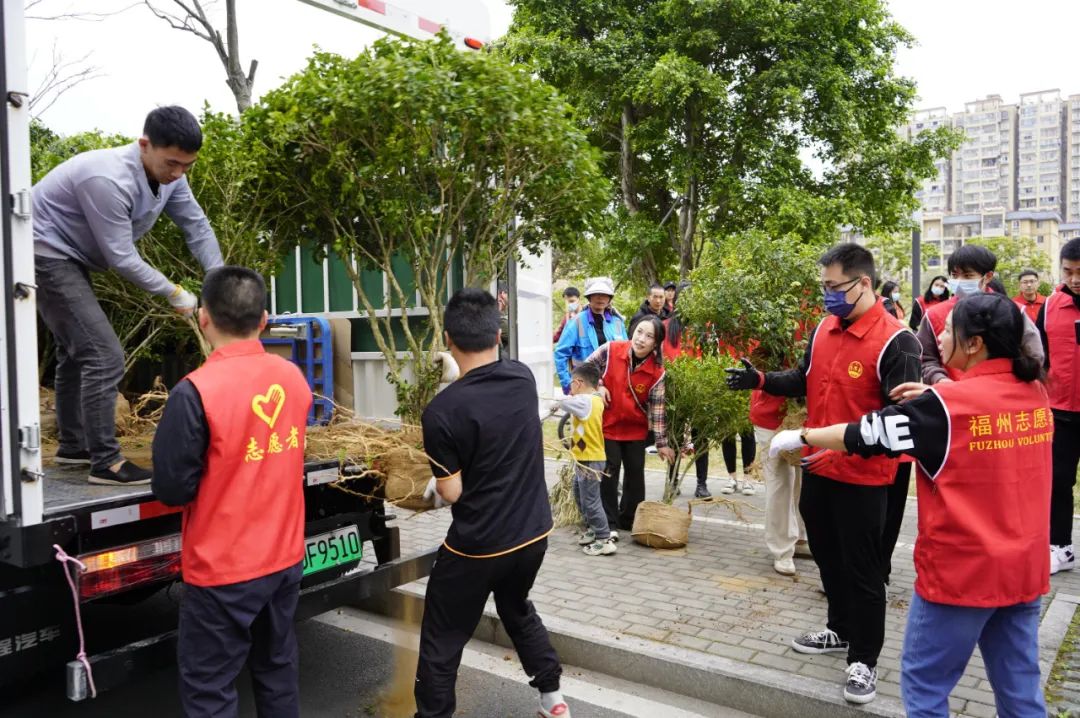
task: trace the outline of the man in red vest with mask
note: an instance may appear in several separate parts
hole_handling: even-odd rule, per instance
[[[1074,568],[1075,560],[1072,541],[1073,489],[1080,460],[1080,237],[1065,243],[1060,252],[1062,282],[1047,299],[1036,322],[1042,338],[1048,377],[1047,384],[1055,425],[1053,441],[1053,473],[1050,522],[1051,573]]]
[[[166,505],[183,506],[181,565],[185,589],[180,608],[178,654],[182,710],[185,716],[234,716],[238,713],[235,679],[246,661],[250,668],[257,712],[260,716],[299,717],[298,652],[293,624],[301,579],[304,536],[303,463],[305,428],[313,394],[298,367],[264,350],[258,336],[266,323],[266,288],[261,275],[244,267],[226,266],[208,272],[202,288],[199,326],[214,350],[204,365],[178,383],[171,392],[153,443],[154,474],[152,484],[155,496]]]
[[[898,472],[899,459],[880,456],[865,458],[831,451],[804,474],[799,507],[828,602],[827,628],[795,638],[791,646],[800,653],[846,652],[848,665],[844,696],[850,703],[868,703],[876,697],[876,663],[884,641],[885,615],[885,570],[882,546],[889,488]],[[872,254],[857,244],[839,244],[821,256],[822,284],[828,316],[815,328],[799,366],[785,371],[759,372],[744,358],[744,369],[729,369],[728,386],[733,389],[761,389],[776,396],[807,397],[807,427],[818,427],[858,420],[863,415],[893,403],[888,394],[897,386],[920,378],[920,349],[917,339],[904,324],[887,312],[874,291],[875,271]]]

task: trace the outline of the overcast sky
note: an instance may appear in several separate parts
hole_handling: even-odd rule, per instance
[[[66,133],[95,128],[137,136],[146,112],[160,104],[181,104],[197,112],[206,101],[216,110],[234,111],[235,104],[224,82],[224,71],[208,43],[170,28],[135,0],[43,0],[33,12],[55,14],[71,8],[117,9],[136,3],[135,7],[101,22],[53,21],[28,23],[28,49],[32,92],[50,65],[55,50],[70,62],[89,54],[88,63],[99,67],[102,76],[80,85],[62,97],[41,119],[53,129]],[[1059,87],[1063,95],[1080,94],[1079,54],[1080,2],[1072,0],[890,0],[895,18],[917,38],[917,46],[899,53],[898,71],[917,80],[920,95],[919,108],[945,106],[951,111],[961,110],[964,102],[995,93],[1015,102],[1020,93]],[[258,58],[256,93],[265,91],[302,67],[313,46],[344,54],[352,54],[379,36],[375,31],[294,0],[238,0],[241,53],[245,63]],[[469,33],[499,35],[509,26],[511,10],[503,0],[389,0],[392,4],[460,25]],[[155,0],[160,7],[168,7],[172,0]]]

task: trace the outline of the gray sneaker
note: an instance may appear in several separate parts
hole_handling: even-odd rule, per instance
[[[851,703],[864,704],[873,701],[876,696],[876,685],[877,675],[876,668],[871,668],[860,662],[856,662],[849,665],[846,670],[847,678],[844,690],[844,699]]]
[[[586,546],[592,544],[596,539],[595,534],[592,529],[588,529],[579,537],[578,544],[582,546]]]
[[[835,632],[826,629],[818,632],[807,633],[792,640],[792,648],[798,652],[809,654],[821,654],[835,652],[846,652],[848,648],[848,642],[841,640]]]
[[[695,490],[694,497],[697,498],[707,498],[711,497],[711,494],[707,488],[706,484],[702,483],[698,483]]]

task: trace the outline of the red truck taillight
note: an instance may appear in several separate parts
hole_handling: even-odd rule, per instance
[[[87,567],[79,576],[79,595],[83,601],[124,591],[136,586],[177,576],[180,572],[180,557],[181,543],[180,534],[141,542],[100,552],[78,556],[79,560]]]

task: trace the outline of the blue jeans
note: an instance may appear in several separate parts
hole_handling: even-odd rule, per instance
[[[59,449],[69,453],[89,451],[93,470],[104,470],[122,460],[119,443],[116,438],[116,407],[118,388],[124,373],[124,355],[120,342],[93,292],[88,271],[74,261],[35,257],[38,314],[55,339],[57,363],[55,375],[56,415],[59,434]]]
[[[606,462],[580,462],[576,464],[573,482],[573,492],[575,500],[588,526],[598,540],[605,540],[610,537],[610,529],[601,498],[601,480],[606,468]]]
[[[962,675],[976,645],[980,647],[988,678],[993,688],[999,718],[1044,718],[1047,713],[1041,688],[1038,660],[1038,629],[1040,613],[1040,600],[998,608],[962,607],[929,602],[915,593],[910,607],[901,661],[901,694],[908,718],[949,718],[948,696]]]

